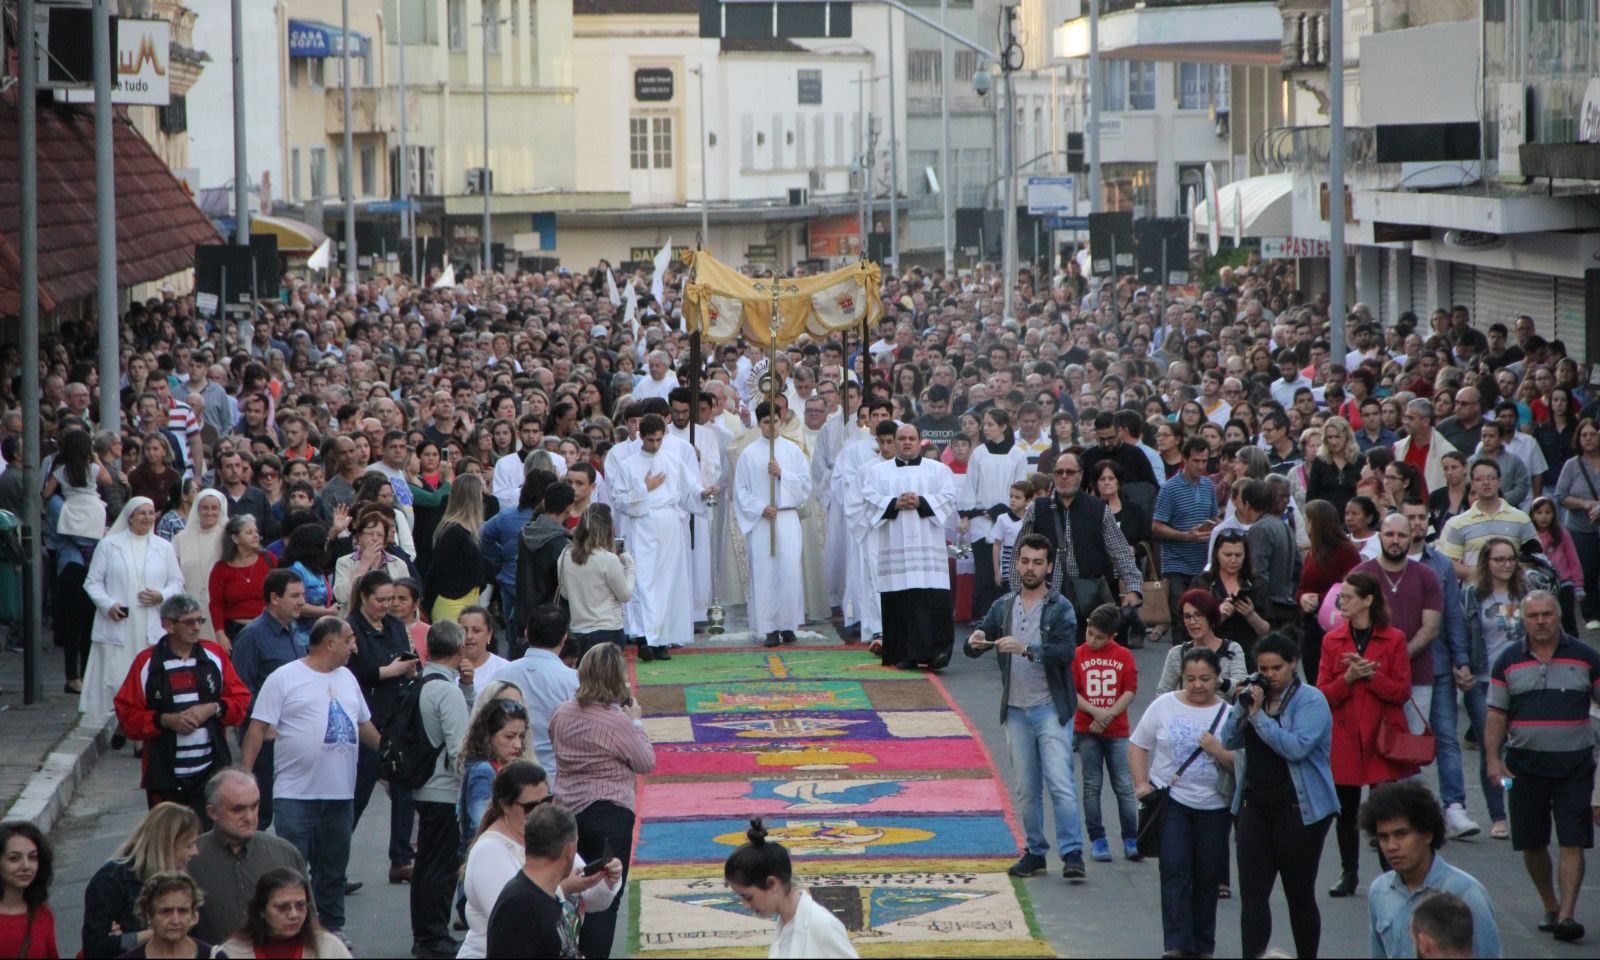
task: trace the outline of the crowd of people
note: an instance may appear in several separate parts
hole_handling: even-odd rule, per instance
[[[752,643],[778,648],[821,621],[892,669],[941,671],[950,663],[958,623],[974,624],[964,654],[997,653],[1013,790],[1027,842],[1013,874],[1046,869],[1045,802],[1067,880],[1114,856],[1099,806],[1109,780],[1125,858],[1159,857],[1165,946],[1173,957],[1213,953],[1217,898],[1233,895],[1230,837],[1236,844],[1244,953],[1259,956],[1271,939],[1270,891],[1281,876],[1299,956],[1318,951],[1317,862],[1332,829],[1342,869],[1330,897],[1358,893],[1363,832],[1378,846],[1380,875],[1369,887],[1374,956],[1459,941],[1462,909],[1476,956],[1499,951],[1488,896],[1435,855],[1441,844],[1483,832],[1468,815],[1460,728],[1475,741],[1490,835],[1521,853],[1557,940],[1582,938],[1576,902],[1599,808],[1590,708],[1600,697],[1600,658],[1581,636],[1600,627],[1600,402],[1580,361],[1525,317],[1479,329],[1463,306],[1381,322],[1361,303],[1345,319],[1349,352],[1330,356],[1326,302],[1298,290],[1293,263],[1251,260],[1188,292],[1087,282],[1074,259],[1053,275],[1024,270],[1012,305],[990,267],[955,276],[917,267],[885,280],[881,322],[766,353],[756,343],[707,344],[696,371],[673,264],[640,313],[608,291],[647,281],[610,268],[485,276],[440,289],[382,276],[352,287],[295,279],[220,351],[189,296],[135,304],[123,323],[120,372],[97,369],[89,331],[70,323],[47,346],[41,423],[53,636],[85,714],[112,715],[141,754],[150,818],[96,881],[83,932],[86,956],[186,949],[185,936],[239,955],[341,955],[351,834],[380,782],[389,793],[388,881],[409,884],[417,956],[502,956],[534,949],[508,917],[542,917],[539,946],[608,957],[634,830],[634,779],[654,766],[624,659],[665,660],[745,603]],[[48,876],[48,842],[21,829],[6,836],[39,865],[5,873],[0,954],[14,903],[37,923],[31,885]],[[0,416],[0,508],[20,503],[20,415]],[[1134,718],[1137,648],[1169,640],[1152,704]],[[729,878],[767,891],[777,863],[754,855]],[[808,913],[787,880],[751,900]],[[122,421],[96,424],[96,394],[117,389]],[[251,866],[242,871],[206,873],[208,857]],[[204,929],[176,932],[204,899]]]

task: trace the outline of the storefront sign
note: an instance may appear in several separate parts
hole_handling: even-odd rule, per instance
[[[859,255],[861,247],[859,218],[853,214],[841,214],[835,216],[811,220],[808,226],[808,254],[814,258],[848,257]]]
[[[308,20],[288,20],[288,48],[290,58],[325,58],[343,55],[343,33],[340,28]],[[351,30],[351,56],[364,56],[367,39],[362,35]]]
[[[671,101],[674,96],[674,74],[671,68],[643,68],[635,71],[634,76],[635,100],[642,102],[656,102]]]
[[[748,263],[759,264],[776,265],[778,258],[778,253],[776,245],[748,245],[745,258]]]
[[[115,26],[118,51],[113,103],[165,106],[169,105],[170,39],[170,23],[157,20],[136,20],[117,18]]]
[[[1328,241],[1314,238],[1284,237],[1265,237],[1260,239],[1260,255],[1263,260],[1278,259],[1325,258],[1329,256],[1331,249]],[[1345,244],[1348,257],[1356,254],[1356,244]]]

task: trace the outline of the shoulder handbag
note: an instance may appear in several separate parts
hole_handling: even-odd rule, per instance
[[[1436,755],[1436,738],[1425,716],[1412,698],[1408,703],[1421,719],[1423,728],[1421,733],[1412,733],[1404,720],[1397,724],[1386,713],[1379,725],[1376,744],[1379,753],[1387,759],[1399,763],[1420,766],[1432,764]]]
[[[1139,800],[1137,847],[1140,854],[1146,858],[1159,859],[1160,849],[1164,825],[1171,799],[1171,789],[1201,754],[1203,750],[1197,746],[1176,772],[1171,782],[1167,786],[1155,788]],[[1207,732],[1214,734],[1222,717],[1228,708],[1228,704],[1222,703]]]
[[[1139,610],[1139,618],[1147,626],[1165,626],[1171,623],[1170,600],[1168,582],[1161,578],[1158,552],[1146,543],[1141,543],[1138,548],[1145,558],[1148,571],[1142,585],[1143,602]]]

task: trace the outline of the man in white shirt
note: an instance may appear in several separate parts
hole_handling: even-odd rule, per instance
[[[666,399],[672,390],[679,386],[678,378],[670,369],[670,358],[664,350],[655,350],[648,354],[646,361],[648,375],[634,386],[633,395],[635,400],[654,398]]]
[[[574,697],[578,684],[577,672],[561,661],[560,654],[567,639],[568,616],[558,604],[545,604],[529,612],[526,618],[529,644],[523,656],[500,669],[496,677],[517,686],[529,716],[528,734],[537,762],[545,771],[554,790],[557,773],[554,750],[549,734],[550,719],[556,708]]]
[[[1277,362],[1281,377],[1273,381],[1270,387],[1271,396],[1286,409],[1293,405],[1295,393],[1302,387],[1310,388],[1314,386],[1312,380],[1303,374],[1298,358],[1293,349],[1286,347],[1278,351]]]

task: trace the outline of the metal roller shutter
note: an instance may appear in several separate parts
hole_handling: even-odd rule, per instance
[[[1450,285],[1451,303],[1438,305],[1446,309],[1450,309],[1458,305],[1467,306],[1475,323],[1479,317],[1475,305],[1475,284],[1474,280],[1475,270],[1474,266],[1458,263],[1450,263]]]
[[[1555,288],[1555,337],[1563,341],[1569,355],[1581,363],[1586,361],[1586,308],[1585,285],[1583,278],[1556,278]]]
[[[1547,275],[1480,267],[1475,270],[1475,307],[1472,318],[1481,330],[1498,321],[1512,327],[1517,316],[1527,314],[1534,319],[1537,333],[1548,338],[1554,328],[1555,308],[1555,291],[1554,278]]]
[[[1434,262],[1427,258],[1413,256],[1411,263],[1410,288],[1410,310],[1414,312],[1422,322],[1426,323],[1436,305],[1431,302],[1429,275],[1430,265]]]

